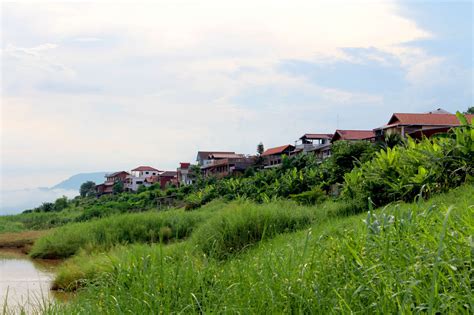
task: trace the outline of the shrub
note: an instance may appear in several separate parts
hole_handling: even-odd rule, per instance
[[[299,204],[304,205],[313,205],[318,204],[322,202],[327,199],[326,193],[320,188],[315,186],[312,190],[304,192],[303,193],[290,195],[290,198],[295,201]]]

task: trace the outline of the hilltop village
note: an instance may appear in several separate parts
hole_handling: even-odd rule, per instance
[[[334,142],[343,140],[351,142],[364,141],[372,142],[385,141],[391,137],[420,139],[424,137],[430,137],[439,133],[444,133],[460,125],[457,116],[440,108],[426,113],[393,113],[386,125],[370,130],[350,130],[338,129],[332,133],[306,133],[292,144],[287,144],[263,150],[256,155],[249,155],[228,151],[198,151],[196,157],[196,165],[189,162],[181,162],[176,170],[162,170],[149,166],[139,166],[129,171],[122,170],[106,175],[106,179],[103,183],[96,185],[95,189],[98,196],[114,193],[114,187],[120,186],[120,191],[137,191],[141,185],[147,187],[158,184],[163,190],[169,185],[179,186],[193,184],[196,172],[200,172],[202,176],[221,178],[231,175],[243,174],[250,167],[274,168],[281,165],[283,156],[293,156],[301,154],[314,154],[319,160],[323,160],[331,156],[331,147]],[[469,121],[473,119],[474,115],[465,115]]]

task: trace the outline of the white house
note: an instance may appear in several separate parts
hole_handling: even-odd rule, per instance
[[[127,181],[125,183],[125,188],[130,191],[137,191],[139,187],[139,186],[144,185],[146,179],[151,177],[160,175],[163,172],[159,170],[149,166],[139,166],[138,168],[132,169],[130,173],[131,175],[127,177]]]

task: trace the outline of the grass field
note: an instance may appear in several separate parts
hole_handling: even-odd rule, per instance
[[[473,186],[464,186],[428,200],[410,204],[399,203],[356,216],[339,216],[337,203],[316,207],[288,209],[269,215],[265,211],[271,207],[280,209],[287,204],[256,205],[244,202],[230,204],[231,208],[219,210],[220,205],[214,204],[212,211],[204,209],[204,213],[216,214],[198,224],[190,237],[181,242],[167,245],[153,244],[119,245],[102,254],[82,251],[63,266],[56,280],[58,287],[80,288],[76,299],[65,305],[51,305],[47,312],[92,314],[131,313],[135,314],[156,313],[412,313],[449,313],[472,314],[474,307],[472,291],[473,280],[474,190]],[[281,224],[271,215],[298,218],[290,227]],[[250,228],[250,235],[241,232]]]

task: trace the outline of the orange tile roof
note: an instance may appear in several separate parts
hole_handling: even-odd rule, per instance
[[[387,125],[428,125],[451,126],[456,126],[461,125],[456,115],[452,114],[433,114],[427,113],[423,114],[415,113],[394,113],[389,121]],[[465,115],[469,122],[473,120],[474,115],[470,114]]]
[[[295,149],[293,148],[295,147],[289,144],[288,144],[286,145],[285,145],[273,148],[267,149],[264,153],[263,151],[262,156],[267,156],[276,154],[280,154],[282,153],[289,148],[291,149]]]
[[[338,134],[341,140],[361,140],[368,139],[374,137],[375,137],[375,135],[374,131],[370,130],[336,130],[335,135],[334,133],[333,140]]]

